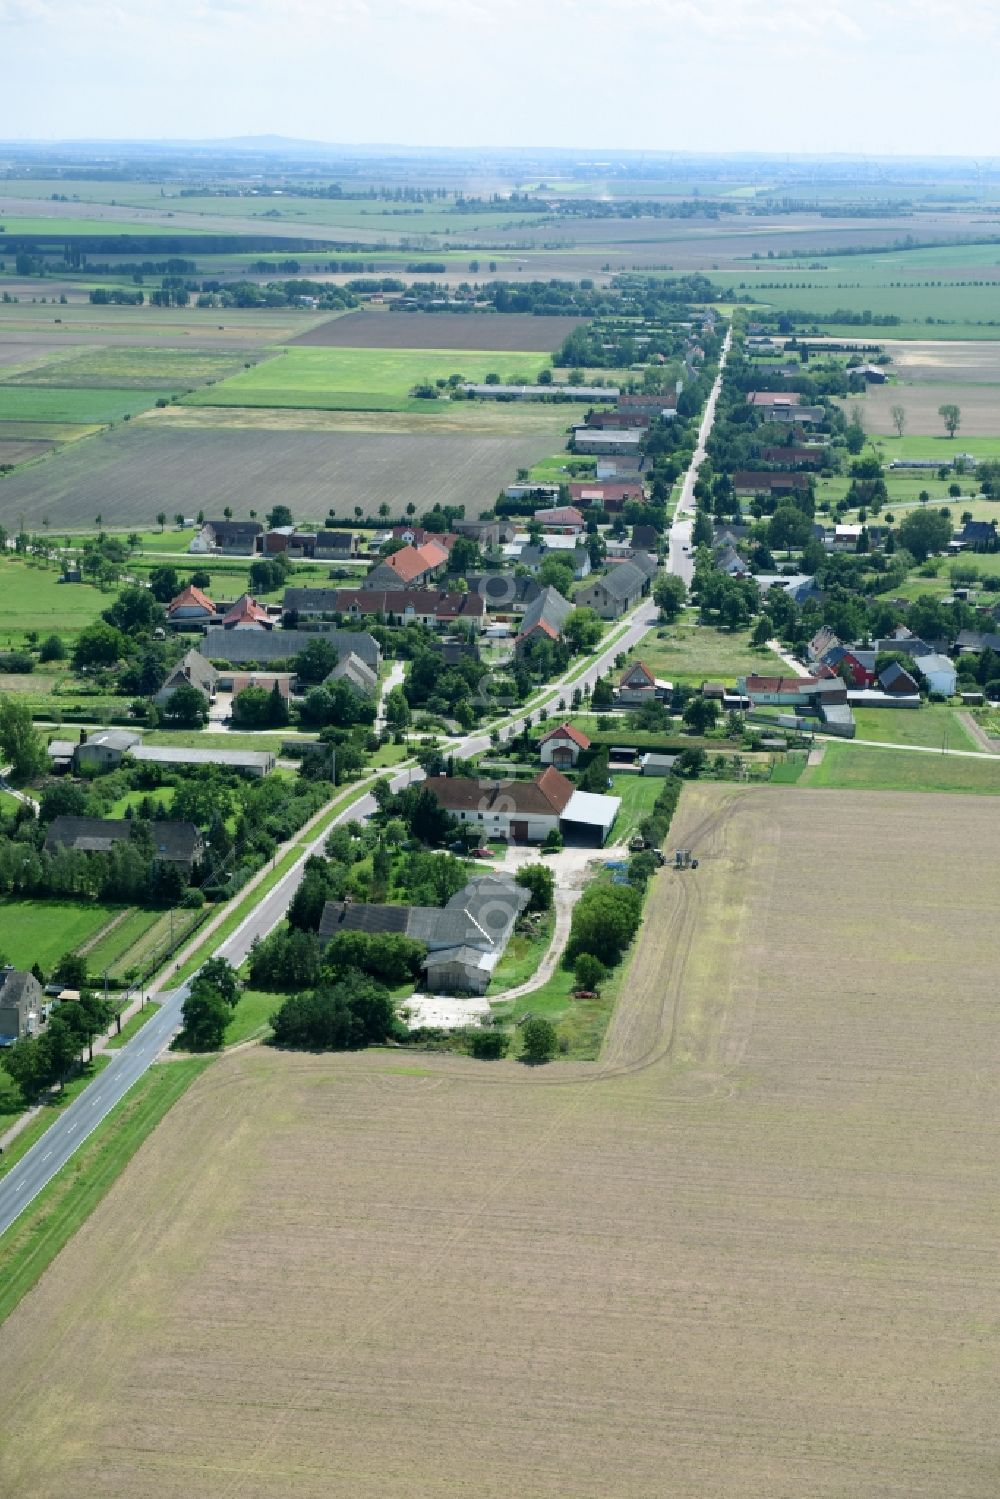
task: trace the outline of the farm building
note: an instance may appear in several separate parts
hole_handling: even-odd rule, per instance
[[[619,397],[619,389],[610,387],[590,386],[563,386],[552,384],[518,385],[506,385],[495,383],[466,383],[462,387],[466,395],[476,399],[490,400],[523,401],[551,399],[557,397],[567,400],[583,402],[616,402]]]
[[[399,933],[426,944],[427,954],[424,966],[428,987],[440,992],[484,994],[494,967],[505,949],[518,918],[531,898],[528,891],[508,876],[491,874],[473,879],[442,908],[375,905],[358,902],[328,902],[323,911],[319,931],[321,944],[328,944],[340,931],[362,931],[374,934]]]
[[[647,776],[664,777],[672,773],[677,763],[679,757],[675,755],[660,754],[647,751],[640,756],[640,766],[641,774]]]
[[[606,574],[589,582],[577,593],[576,600],[578,607],[590,607],[603,619],[615,619],[626,613],[637,604],[649,587],[649,576],[632,560],[621,562],[610,568]]]
[[[43,1022],[45,997],[41,985],[32,973],[18,970],[8,965],[0,969],[0,1047],[6,1047],[23,1038],[36,1034]]]
[[[187,550],[192,553],[207,553],[216,552],[225,555],[250,556],[257,552],[264,528],[261,523],[254,521],[221,520],[205,522],[199,532],[191,542]]]
[[[141,822],[127,819],[115,820],[62,815],[55,818],[47,830],[44,846],[46,852],[53,853],[61,849],[101,853],[108,852],[117,844],[131,839],[141,829],[148,829],[153,842],[153,856],[156,861],[180,866],[188,870],[202,857],[203,847],[201,835],[196,825],[188,821],[156,820]]]
[[[573,448],[580,454],[594,456],[598,455],[610,457],[639,457],[645,434],[637,430],[600,431],[589,427],[578,426],[573,428]]]
[[[627,503],[644,503],[645,495],[643,485],[637,480],[607,480],[603,482],[594,481],[570,483],[569,488],[572,504],[586,506],[593,505],[603,509],[608,513],[619,513]]]
[[[445,809],[461,821],[479,826],[482,836],[512,840],[516,843],[541,843],[551,831],[559,831],[569,840],[588,846],[603,846],[620,805],[620,799],[575,791],[571,782],[551,764],[530,782],[513,780],[490,782],[468,777],[432,777],[425,783]]]
[[[607,841],[621,804],[621,798],[575,790],[560,816],[559,827],[565,842],[579,847],[603,847]]]
[[[742,497],[763,494],[807,492],[812,481],[810,475],[802,473],[771,471],[757,471],[747,470],[734,473],[732,482],[735,494]]]
[[[276,761],[274,753],[222,748],[186,748],[142,745],[137,747],[131,754],[137,762],[168,766],[179,766],[190,767],[213,766],[235,771],[253,778],[263,777],[274,770]]]
[[[317,560],[349,560],[358,556],[360,552],[360,541],[357,535],[349,531],[319,530],[316,534],[314,555]]]
[[[335,629],[293,630],[276,630],[271,632],[229,631],[213,626],[206,634],[202,653],[211,660],[233,665],[247,666],[253,664],[272,665],[278,661],[291,661],[296,655],[318,639],[326,641],[341,656],[352,651],[377,671],[381,665],[381,650],[376,640],[368,632],[348,632]]]
[[[543,765],[552,765],[561,770],[575,767],[581,752],[589,748],[591,741],[587,735],[565,722],[545,733],[540,742],[540,758]]]

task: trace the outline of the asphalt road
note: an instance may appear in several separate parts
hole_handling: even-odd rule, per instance
[[[698,469],[705,455],[705,445],[713,423],[725,365],[731,342],[731,330],[726,336],[720,362],[719,372],[709,397],[699,431],[698,446],[684,479],[669,536],[668,570],[680,577],[689,588],[693,579],[694,563],[692,547],[692,533],[695,510],[694,488]]]
[[[185,985],[156,993],[161,1007],[127,1045],[109,1054],[112,1060],[0,1182],[0,1234],[4,1233],[146,1071],[180,1028],[182,1007],[189,988]],[[255,939],[265,937],[283,917],[300,882],[306,860],[323,849],[329,828],[303,849],[300,858],[215,952],[237,968],[245,959]],[[721,374],[708,401],[693,463],[686,475],[670,539],[670,569],[689,582],[693,563],[683,547],[689,545],[694,481],[714,415]],[[554,690],[564,689],[567,699],[576,687],[590,686],[607,672],[617,655],[628,651],[641,640],[656,621],[658,611],[650,599],[645,599],[631,615],[627,630],[577,676],[553,683]],[[455,740],[450,750],[457,759],[466,759],[489,748],[489,735],[478,733]],[[362,819],[374,810],[374,799],[367,795],[344,809],[335,822]],[[422,777],[424,773],[414,768],[391,777],[394,790]],[[523,714],[500,733],[505,741],[523,727]]]

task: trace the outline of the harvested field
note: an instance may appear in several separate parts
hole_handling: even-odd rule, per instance
[[[955,402],[961,409],[961,425],[953,443],[947,444],[960,452],[964,437],[1000,437],[1000,388],[988,386],[923,383],[919,385],[870,387],[861,404],[867,431],[881,435],[894,435],[896,430],[890,415],[892,405],[901,405],[907,413],[906,433],[944,436],[944,427],[938,411],[942,404]],[[852,409],[850,402],[840,402],[848,410]]]
[[[574,329],[588,320],[580,317],[546,317],[527,314],[434,314],[357,311],[328,321],[292,340],[297,346],[350,347],[354,348],[479,350],[485,348],[500,350],[554,352]]]
[[[111,1192],[4,1326],[6,1400],[22,1409],[44,1387],[44,1409],[9,1430],[0,1465],[4,1499],[181,1499],[475,1495],[642,1499],[666,1493],[707,1499],[994,1498],[1000,1447],[995,1411],[998,1198],[993,1141],[1000,1120],[991,928],[1000,886],[994,857],[1000,817],[979,799],[925,799],[918,819],[907,796],[686,788],[675,832],[702,855],[697,876],[658,875],[638,956],[601,1063],[540,1069],[389,1052],[321,1057],[242,1051],[213,1064],[142,1147]],[[830,900],[832,871],[850,900]]]
[[[32,441],[28,440],[16,441],[6,441],[0,438],[0,467],[7,465],[16,465],[42,456],[56,445],[51,441]]]
[[[556,449],[564,446],[570,426],[584,419],[587,407],[572,403],[495,403],[471,401],[432,403],[428,412],[333,411],[311,408],[277,408],[169,406],[142,414],[142,422],[175,428],[242,430],[249,429],[282,432],[354,432],[376,434],[440,434],[548,437]]]
[[[58,453],[41,465],[10,475],[0,486],[0,523],[10,527],[24,513],[30,527],[48,517],[52,529],[89,527],[99,512],[108,527],[151,526],[159,510],[189,514],[230,505],[243,516],[248,508],[267,509],[279,491],[298,519],[322,519],[331,505],[344,517],[358,504],[373,518],[383,500],[393,506],[414,502],[420,510],[438,502],[464,504],[470,517],[491,507],[504,484],[512,481],[519,466],[530,466],[560,445],[543,430],[532,436],[409,435],[342,431],[326,433],[235,429],[177,429],[152,422],[120,428]]]
[[[926,342],[879,339],[885,350],[893,360],[896,373],[908,384],[926,383],[987,384],[1000,384],[1000,345],[982,341]]]

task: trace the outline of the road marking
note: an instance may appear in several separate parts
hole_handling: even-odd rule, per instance
[[[19,1183],[15,1190],[16,1192],[20,1192],[24,1185],[23,1181]]]
[[[77,1127],[75,1123],[69,1126],[68,1133],[72,1133],[75,1129]]]
[[[42,1158],[43,1162],[51,1156],[52,1152],[50,1149]]]

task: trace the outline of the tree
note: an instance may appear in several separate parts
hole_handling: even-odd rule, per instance
[[[890,415],[892,422],[896,429],[898,438],[903,438],[906,425],[907,417],[905,409],[902,405],[895,404],[890,407]]]
[[[291,510],[288,506],[280,503],[274,505],[266,515],[267,526],[272,530],[294,524]]]
[[[558,553],[552,553],[544,558],[539,569],[538,577],[541,584],[546,587],[554,587],[566,598],[571,591],[574,579],[572,563]]]
[[[541,863],[525,865],[515,874],[515,882],[528,890],[532,896],[527,911],[545,911],[551,909],[553,904],[555,883],[552,871]]]
[[[541,1065],[549,1062],[556,1053],[558,1041],[556,1030],[550,1021],[540,1016],[533,1016],[525,1022],[522,1028],[522,1060],[531,1065]]]
[[[101,616],[104,621],[125,634],[149,633],[164,623],[164,611],[157,602],[151,590],[134,586],[123,587],[116,600]]]
[[[68,653],[65,644],[57,634],[51,634],[42,642],[39,653],[39,660],[43,663],[66,659]]]
[[[151,569],[149,577],[150,585],[150,590],[154,599],[161,604],[168,604],[181,590],[181,583],[176,568],[170,565],[160,565]]]
[[[714,700],[698,695],[689,700],[682,713],[683,720],[692,733],[703,734],[716,723],[718,709]]]
[[[385,986],[353,970],[339,982],[290,998],[271,1018],[274,1045],[323,1049],[356,1049],[388,1039],[397,1028],[391,998]]]
[[[604,678],[599,678],[594,684],[591,701],[592,706],[595,711],[602,711],[612,707],[614,700],[612,685]]]
[[[579,989],[594,991],[598,989],[607,972],[604,964],[591,953],[581,952],[575,959],[573,965],[574,978]]]
[[[235,1008],[239,1001],[241,991],[238,976],[235,969],[223,958],[215,957],[205,962],[197,974],[197,982],[207,985],[211,985],[230,1008]]]
[[[161,532],[164,530],[166,519],[166,513],[162,510],[156,514],[156,520]]]
[[[449,555],[448,569],[450,574],[457,575],[464,575],[478,570],[482,564],[482,560],[478,543],[468,537],[459,536],[452,545]]]
[[[46,752],[41,736],[34,727],[28,702],[12,695],[0,696],[0,754],[8,765],[15,780],[24,781],[41,772],[46,767]]]
[[[96,623],[81,632],[77,639],[72,658],[74,669],[83,670],[99,667],[112,666],[126,654],[126,640],[119,630],[106,623]]]
[[[567,617],[564,623],[562,632],[564,637],[574,651],[579,652],[591,649],[596,646],[602,637],[603,629],[601,622],[595,611],[589,608],[575,608]]]
[[[209,712],[208,701],[202,692],[192,685],[187,683],[181,685],[168,696],[163,709],[165,719],[170,727],[187,728],[200,728],[207,722]]]
[[[385,706],[386,722],[389,729],[395,732],[401,732],[409,726],[412,716],[409,704],[402,688],[397,685],[390,690],[387,696]]]
[[[692,545],[696,548],[702,546],[711,546],[713,538],[713,528],[710,516],[704,510],[699,510],[695,519],[692,530]]]
[[[74,951],[68,951],[59,960],[53,972],[53,981],[58,982],[67,988],[81,990],[87,982],[87,967],[85,958]]]
[[[898,540],[912,555],[916,562],[921,563],[930,555],[945,550],[952,536],[952,522],[938,511],[927,508],[908,512],[901,522],[898,531]]]
[[[765,646],[772,635],[774,627],[772,622],[767,614],[763,614],[758,617],[751,632],[750,639],[751,645],[758,648]]]
[[[938,409],[938,413],[942,420],[949,438],[954,439],[961,422],[961,412],[959,406],[953,403],[944,403]]]
[[[336,665],[338,660],[338,654],[335,648],[327,641],[320,637],[310,642],[294,659],[293,663],[296,676],[303,682],[316,683],[323,682]]]
[[[768,542],[772,548],[786,548],[804,546],[812,536],[812,521],[795,503],[781,502],[768,522]]]
[[[222,1049],[225,1031],[231,1017],[231,1009],[214,984],[196,977],[182,1007],[182,1014],[185,1044],[191,1051],[209,1051]]]
[[[637,930],[641,913],[641,896],[629,886],[595,885],[588,888],[575,906],[564,961],[570,967],[579,953],[588,952],[597,957],[609,967],[616,963]]]
[[[609,748],[605,745],[596,754],[579,777],[578,786],[581,791],[601,794],[607,791],[609,764]]]
[[[683,580],[675,574],[666,574],[656,581],[653,591],[653,599],[660,611],[661,620],[671,623],[677,619],[684,607],[687,597],[687,589]]]

